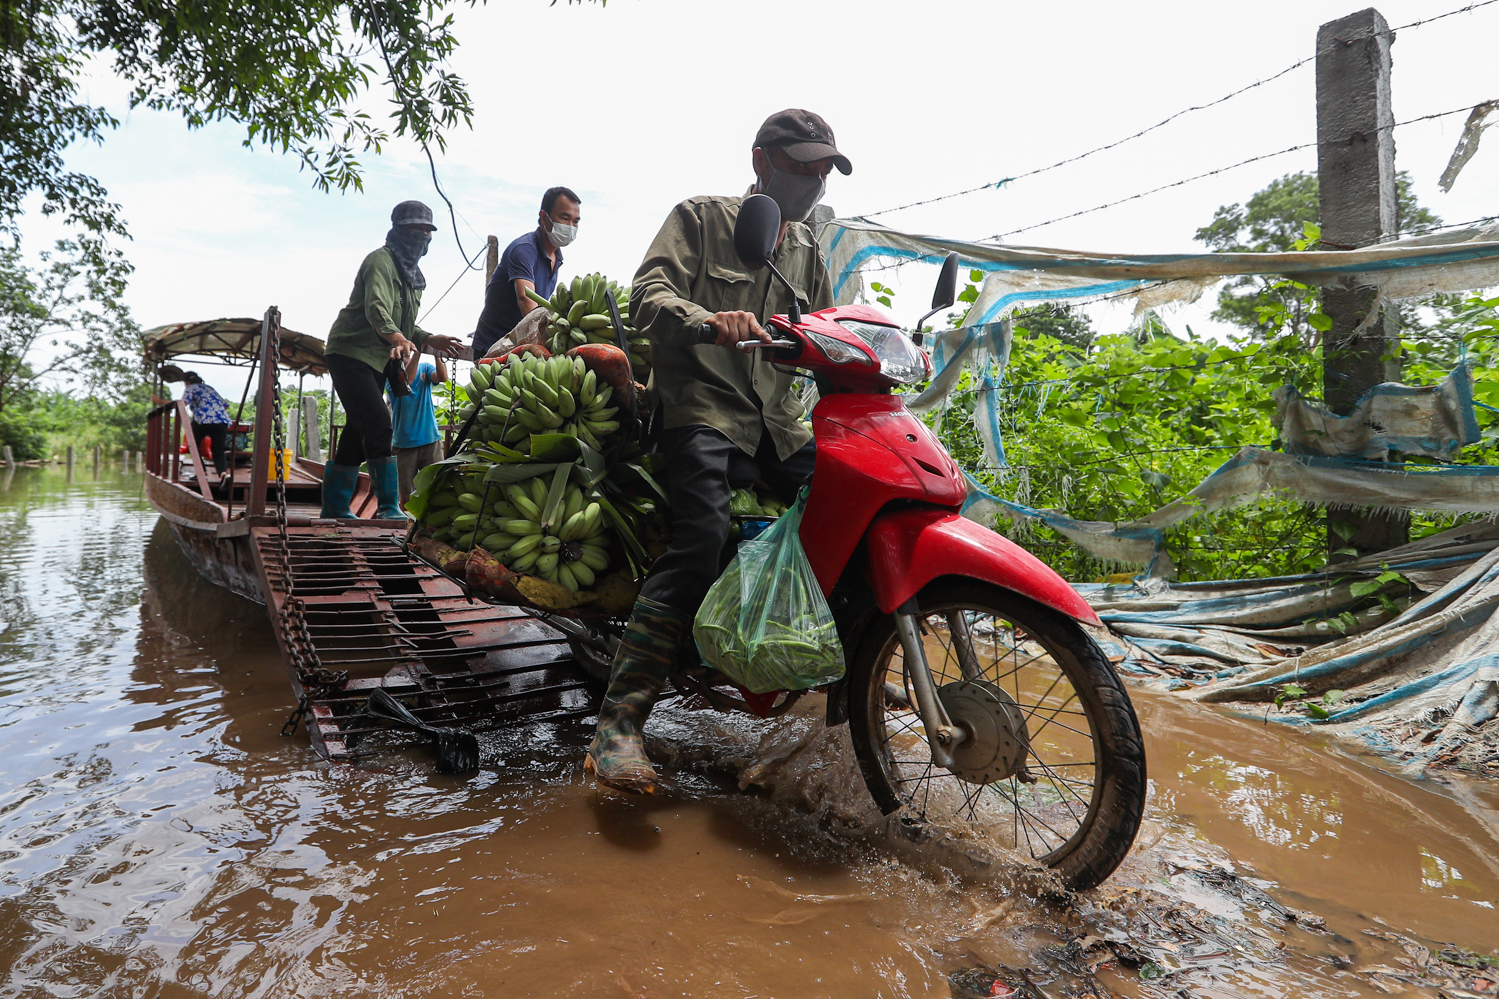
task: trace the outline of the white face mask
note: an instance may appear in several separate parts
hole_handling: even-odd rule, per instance
[[[553,221],[547,232],[548,237],[555,247],[565,247],[575,240],[578,230],[578,226],[565,224]]]

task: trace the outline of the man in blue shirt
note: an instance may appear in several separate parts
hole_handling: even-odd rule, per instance
[[[392,412],[392,449],[396,460],[400,503],[403,507],[411,493],[415,476],[422,468],[443,458],[441,436],[436,418],[431,386],[448,381],[448,376],[442,355],[435,355],[436,365],[422,360],[419,353],[413,351],[405,367],[405,376],[410,392],[406,395],[395,395],[387,382],[386,391]]]
[[[482,357],[495,342],[510,332],[529,311],[540,306],[525,294],[528,287],[546,299],[552,295],[563,260],[561,249],[575,239],[581,216],[580,198],[567,187],[551,187],[543,196],[537,229],[512,241],[503,253],[486,289],[485,303],[473,337],[474,358]]]

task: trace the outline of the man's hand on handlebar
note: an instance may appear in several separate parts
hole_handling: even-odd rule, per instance
[[[740,311],[734,312],[721,312],[712,316],[703,324],[710,329],[714,335],[711,340],[705,335],[705,342],[712,342],[722,347],[731,348],[744,341],[757,341],[768,344],[772,340],[771,336],[758,322],[752,313]]]

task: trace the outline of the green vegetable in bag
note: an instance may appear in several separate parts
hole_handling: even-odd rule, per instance
[[[812,688],[841,678],[844,672],[844,655],[832,614],[799,540],[799,526],[806,499],[806,490],[791,508],[755,540],[742,544],[733,562],[708,593],[695,619],[693,633],[703,658],[735,682],[754,693]]]

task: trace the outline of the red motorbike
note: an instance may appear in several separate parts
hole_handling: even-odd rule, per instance
[[[919,343],[877,308],[850,304],[802,316],[797,308],[768,321],[774,342],[739,345],[774,351],[774,362],[812,375],[821,395],[812,413],[817,459],[799,536],[835,618],[845,653],[846,674],[828,688],[828,724],[848,723],[865,783],[882,812],[990,840],[1053,869],[1073,890],[1093,887],[1110,875],[1128,852],[1142,818],[1147,772],[1140,728],[1129,697],[1107,659],[1082,626],[1100,624],[1092,609],[1059,575],[1010,540],[959,515],[966,493],[964,476],[938,439],[891,389],[927,380],[931,363]],[[796,693],[774,700],[728,694],[726,680],[689,647],[673,682],[679,691],[698,693],[717,707],[773,714],[788,708]],[[779,230],[779,208],[758,194],[743,201],[735,228],[735,247],[748,268],[768,267],[790,289],[771,262]],[[953,304],[958,258],[950,254],[927,317]],[[595,662],[604,658],[595,632]]]

